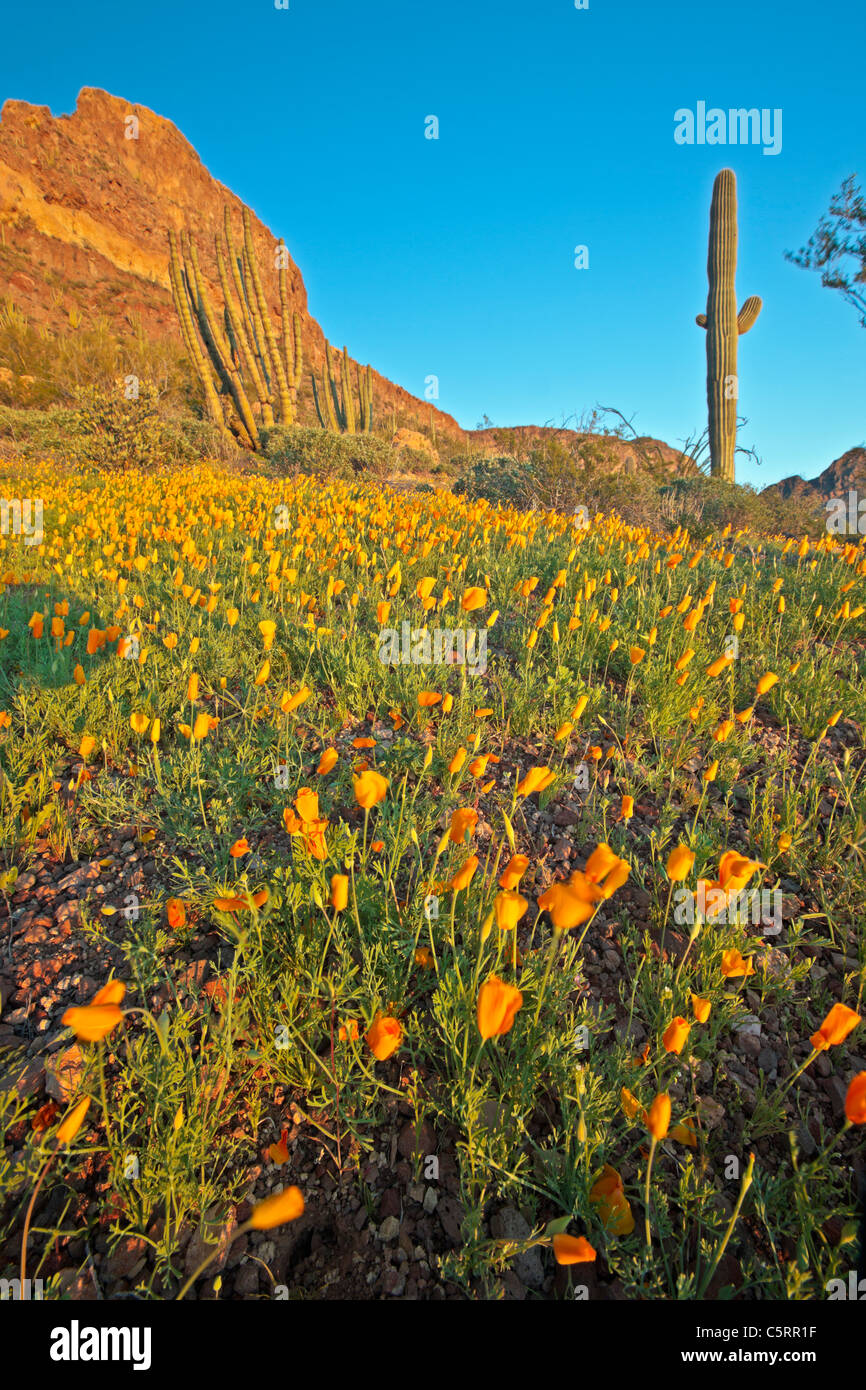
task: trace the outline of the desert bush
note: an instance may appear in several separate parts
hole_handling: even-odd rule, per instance
[[[129,397],[125,394],[122,381],[118,380],[113,389],[91,384],[77,388],[71,418],[72,432],[85,447],[87,460],[100,471],[122,471],[130,467],[153,469],[170,461],[171,447],[159,409],[159,397],[155,386],[148,382],[136,382],[134,396]]]
[[[93,385],[109,390],[117,378],[132,376],[152,383],[158,391],[163,410],[202,414],[201,390],[186,361],[181,345],[170,338],[149,337],[140,321],[134,322],[128,332],[121,335],[104,317],[89,321],[60,334],[31,323],[18,307],[0,301],[0,405],[43,408],[52,404],[72,404],[80,388]]]
[[[451,489],[457,494],[465,496],[472,502],[482,497],[494,505],[514,506],[521,502],[526,503],[531,493],[531,478],[529,466],[513,457],[506,455],[494,456],[484,454],[470,457]]]
[[[281,475],[293,477],[303,474],[335,480],[347,480],[363,473],[377,480],[386,477],[392,464],[391,451],[385,441],[375,435],[365,434],[337,434],[318,428],[298,426],[276,426],[262,432],[266,459]]]
[[[693,479],[678,479],[661,488],[661,508],[665,521],[674,526],[679,525],[690,528],[721,529],[727,525],[740,529],[795,536],[821,534],[825,525],[825,514],[819,498],[782,498],[776,494],[759,493],[752,485],[731,483],[719,478],[701,476]]]

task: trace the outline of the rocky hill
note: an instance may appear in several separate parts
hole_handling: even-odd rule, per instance
[[[866,494],[866,447],[856,447],[849,450],[833,462],[814,479],[806,480],[796,474],[764,488],[763,495],[775,495],[785,499],[824,499],[832,497],[846,498],[849,491],[859,491]]]
[[[104,317],[120,330],[139,321],[149,335],[179,334],[169,288],[167,228],[186,229],[194,236],[213,300],[222,307],[213,246],[227,204],[240,234],[242,202],[208,172],[194,149],[172,123],[147,109],[97,89],[83,88],[73,114],[55,117],[48,108],[7,100],[0,116],[0,295],[21,308],[31,322],[66,332],[77,322]],[[380,419],[393,412],[398,423],[434,427],[439,434],[463,436],[455,419],[373,371],[374,401]],[[288,271],[290,307],[302,315],[305,368],[322,366],[325,337],[309,310],[302,273],[290,259]],[[253,235],[260,266],[273,265],[275,235],[254,215]],[[276,273],[265,284],[274,320],[280,319]]]
[[[242,201],[210,174],[191,145],[170,121],[145,108],[97,89],[83,88],[73,114],[54,117],[48,108],[8,99],[0,112],[0,297],[21,308],[30,322],[62,332],[103,317],[121,332],[140,323],[148,335],[180,336],[169,288],[167,228],[188,230],[194,238],[213,302],[222,305],[213,246],[227,204],[239,235]],[[406,447],[422,450],[426,441],[412,431],[421,429],[490,453],[530,450],[552,435],[568,436],[568,444],[592,444],[593,436],[571,430],[529,425],[510,432],[492,428],[465,432],[451,416],[373,371],[374,401],[379,422],[392,418]],[[626,440],[604,436],[605,465],[615,471],[651,471],[657,475],[693,474],[695,466],[675,448],[652,438]],[[851,487],[866,488],[866,450],[851,449],[812,482],[790,477],[766,490],[787,497],[816,491],[823,496],[841,495]],[[310,419],[309,367],[322,367],[325,336],[309,309],[301,270],[289,260],[290,310],[300,312],[303,324],[306,388],[302,388],[302,409]],[[261,267],[273,265],[274,233],[252,214],[253,236]],[[277,276],[265,276],[265,286],[274,322],[280,321]]]

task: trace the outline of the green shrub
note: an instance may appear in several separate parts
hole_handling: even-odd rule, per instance
[[[159,410],[159,395],[152,384],[129,377],[127,386],[119,379],[112,390],[93,384],[80,387],[76,392],[71,424],[73,433],[84,445],[87,460],[100,471],[122,471],[129,467],[153,469],[171,461],[171,448]]]
[[[531,470],[528,465],[509,455],[491,456],[486,454],[471,457],[451,488],[456,494],[463,495],[472,501],[484,498],[493,505],[513,506],[530,505],[531,483]]]
[[[661,489],[661,504],[664,521],[673,526],[682,525],[694,532],[698,530],[720,530],[729,524],[734,530],[742,529],[789,536],[818,535],[824,530],[826,515],[820,498],[782,498],[777,494],[759,493],[752,485],[731,483],[720,478],[702,476],[692,479],[677,479]]]
[[[392,451],[382,439],[370,434],[337,434],[318,428],[298,426],[275,426],[262,433],[266,457],[278,472],[292,477],[303,474],[337,480],[349,480],[360,474],[368,474],[375,478],[386,478],[392,464]]]

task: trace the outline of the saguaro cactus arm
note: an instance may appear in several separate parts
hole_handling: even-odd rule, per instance
[[[738,315],[737,320],[738,333],[742,335],[749,331],[757,319],[762,309],[762,299],[758,296],[750,296],[744,303]]]
[[[737,317],[738,334],[742,335],[747,332],[754,324],[761,311],[762,305],[762,299],[758,296],[751,296],[744,303]],[[695,316],[697,325],[706,329],[707,325],[707,315],[702,313]]]

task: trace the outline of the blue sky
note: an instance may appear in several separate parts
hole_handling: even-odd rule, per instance
[[[643,432],[677,443],[703,428],[706,413],[704,336],[693,316],[705,308],[708,213],[713,177],[726,164],[737,172],[739,197],[738,300],[761,294],[764,312],[739,349],[741,441],[758,449],[763,466],[740,464],[739,477],[760,486],[797,471],[811,477],[848,448],[866,442],[866,336],[852,307],[783,257],[804,243],[843,177],[853,172],[866,182],[866,121],[850,61],[866,41],[866,11],[852,0],[729,0],[722,6],[699,0],[593,0],[581,11],[569,0],[367,0],[290,0],[286,11],[269,0],[150,0],[146,6],[46,0],[6,12],[0,93],[69,112],[81,86],[95,86],[149,107],[177,123],[212,173],[239,194],[286,241],[306,280],[311,310],[330,339],[420,396],[429,375],[439,377],[439,405],[471,428],[486,414],[495,424],[558,423],[599,403],[619,408]],[[759,146],[676,145],[674,111],[706,106],[782,109],[782,152],[766,156]],[[589,268],[573,267],[577,244],[589,247]],[[439,140],[425,140],[425,117],[439,119]]]

